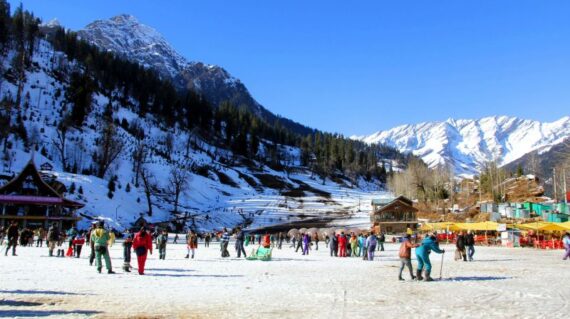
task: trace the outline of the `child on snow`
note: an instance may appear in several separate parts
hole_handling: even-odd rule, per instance
[[[159,259],[160,259],[164,260],[165,258],[167,241],[168,239],[168,235],[167,230],[163,230],[161,234],[157,237],[157,246],[159,250]]]
[[[72,242],[74,248],[75,256],[76,258],[80,258],[81,253],[83,245],[85,244],[85,237],[81,234],[75,237]]]
[[[124,259],[123,270],[126,272],[130,272],[131,266],[130,264],[131,260],[131,251],[133,240],[133,234],[128,230],[126,230],[125,235],[125,239],[123,243],[123,255]]]

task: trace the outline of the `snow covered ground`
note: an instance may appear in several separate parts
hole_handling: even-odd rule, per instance
[[[358,258],[330,258],[323,243],[318,251],[312,250],[309,256],[296,255],[288,246],[281,250],[275,250],[273,260],[269,262],[238,260],[232,248],[230,259],[219,258],[218,244],[214,243],[208,248],[198,247],[196,259],[184,259],[185,245],[168,245],[167,260],[159,261],[156,253],[147,261],[147,275],[124,274],[120,269],[122,254],[120,244],[116,244],[111,251],[117,275],[97,274],[93,266],[89,268],[86,254],[80,259],[47,257],[47,248],[18,248],[18,257],[0,257],[0,317],[97,318],[350,318],[553,318],[565,318],[570,310],[570,262],[561,260],[561,251],[476,247],[475,263],[455,262],[451,253],[445,254],[443,280],[431,283],[406,281],[398,283],[397,276],[399,264],[396,245],[389,244],[377,260],[368,263]],[[434,278],[439,275],[440,255],[433,254]],[[452,247],[443,247],[452,252]]]

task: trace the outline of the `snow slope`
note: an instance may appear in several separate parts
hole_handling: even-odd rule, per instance
[[[497,160],[500,165],[505,165],[532,151],[539,150],[544,151],[561,142],[570,135],[570,116],[564,117],[557,121],[549,123],[504,116],[493,116],[477,120],[449,119],[443,122],[428,122],[411,125],[403,125],[387,131],[380,131],[368,136],[354,136],[353,138],[370,143],[383,143],[394,147],[403,152],[410,152],[421,157],[431,168],[440,165],[451,165],[458,174],[476,174],[483,164],[490,161]]]
[[[27,142],[12,134],[9,140],[11,146],[0,157],[0,171],[5,175],[17,174],[32,157],[38,166],[46,162],[51,163],[54,168],[53,174],[70,189],[74,184],[76,191],[65,196],[87,204],[80,212],[85,217],[79,226],[83,228],[87,227],[91,218],[102,218],[115,228],[122,229],[128,227],[141,215],[151,222],[167,221],[188,214],[187,225],[204,230],[248,223],[253,227],[259,227],[321,217],[342,217],[341,223],[368,223],[367,216],[371,197],[387,196],[377,185],[362,180],[353,188],[327,180],[323,184],[302,167],[296,167],[289,177],[285,172],[273,170],[253,160],[253,167],[237,162],[233,167],[223,163],[222,159],[231,158],[231,152],[211,145],[197,136],[192,136],[201,147],[191,148],[186,155],[186,146],[191,134],[177,127],[166,127],[149,116],[140,117],[128,106],[123,106],[114,99],[101,93],[94,94],[93,108],[82,127],[69,129],[67,141],[67,162],[76,165],[79,173],[93,166],[92,153],[96,149],[105,106],[112,102],[114,121],[119,122],[138,123],[145,133],[148,152],[144,165],[152,174],[152,180],[157,184],[152,195],[153,215],[148,217],[148,210],[142,185],[136,186],[132,155],[136,146],[141,142],[121,126],[117,127],[119,137],[126,147],[103,179],[91,175],[73,174],[63,171],[60,157],[54,145],[57,136],[56,128],[68,106],[64,97],[69,80],[64,76],[72,70],[82,70],[82,66],[68,60],[64,54],[54,51],[49,43],[41,40],[33,59],[32,68],[26,72],[26,81],[23,91],[24,100],[22,108],[13,114],[13,123],[20,118],[28,136]],[[209,167],[207,175],[199,174],[192,170],[188,171],[189,188],[180,195],[179,216],[172,216],[173,200],[168,191],[170,169],[178,166]],[[259,179],[260,174],[283,180],[292,189],[300,187],[300,183],[310,185],[322,194],[316,194],[306,191],[303,197],[287,197],[279,190],[264,186]],[[293,163],[299,163],[299,148],[279,146],[279,150]],[[3,81],[0,91],[0,98],[16,95],[16,86],[8,81]],[[169,134],[175,137],[172,154],[165,159],[166,147],[164,141]],[[108,197],[108,182],[115,174],[118,179],[117,186],[112,198]],[[8,70],[12,52],[4,62],[4,68]],[[219,173],[223,173],[233,184],[222,181]],[[362,201],[361,212],[357,212],[359,197]],[[111,92],[111,96],[120,96],[121,92]],[[323,198],[323,192],[330,194],[329,198]],[[359,218],[347,221],[353,214]],[[77,192],[81,187],[83,194]]]

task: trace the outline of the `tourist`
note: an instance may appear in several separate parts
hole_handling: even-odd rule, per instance
[[[46,234],[44,229],[41,227],[40,227],[36,229],[36,237],[37,235],[36,247],[43,247],[43,242],[45,238]]]
[[[159,252],[159,259],[165,260],[167,241],[168,243],[168,233],[166,229],[165,229],[161,231],[160,235],[158,235],[157,240],[157,245]]]
[[[131,260],[131,251],[133,243],[134,236],[129,229],[125,230],[124,240],[122,245],[123,247],[123,270],[126,272],[130,272],[131,267],[132,268],[130,264]]]
[[[173,244],[177,244],[177,242],[179,238],[179,237],[178,233],[176,233],[173,240]]]
[[[270,248],[271,246],[271,238],[269,234],[267,233],[262,237],[261,246],[263,246],[265,248]]]
[[[283,232],[280,232],[278,236],[278,247],[276,248],[281,249],[282,249],[282,245],[284,240],[285,234],[284,236]]]
[[[350,243],[351,251],[351,256],[356,257],[358,257],[358,240],[357,236],[353,233],[351,233]]]
[[[302,255],[308,255],[309,253],[309,247],[311,243],[311,237],[307,232],[303,237],[303,246]]]
[[[473,261],[473,257],[475,252],[474,245],[475,245],[475,241],[473,233],[470,231],[469,230],[465,238],[465,243],[467,247],[467,252],[469,261]]]
[[[49,253],[50,258],[51,257],[53,256],[53,252],[57,244],[60,240],[60,233],[56,223],[53,223],[49,229],[48,230],[47,237],[47,241]],[[58,251],[58,257],[59,255],[59,249]]]
[[[299,249],[303,250],[302,249],[302,242],[304,237],[304,233],[298,233],[295,239],[297,243],[297,248],[296,246],[295,252],[298,252]]]
[[[332,238],[331,236],[330,239],[330,243],[329,247],[330,251],[330,255],[332,258],[334,254],[334,258],[338,256],[338,237],[333,234]],[[328,239],[328,236],[327,237]]]
[[[568,232],[567,231],[563,240],[563,244],[566,251],[564,256],[563,259],[564,260],[570,258],[570,233]]]
[[[209,247],[209,245],[211,241],[211,233],[207,232],[209,233],[206,233],[204,240],[205,238],[205,247]]]
[[[226,228],[224,226],[223,231],[221,243],[221,257],[223,258],[230,257],[230,255],[227,249],[229,244],[230,238],[230,236]]]
[[[102,258],[104,258],[106,267],[108,274],[113,274],[115,273],[112,269],[111,261],[108,249],[108,246],[110,238],[109,232],[104,228],[104,221],[98,221],[97,225],[95,230],[91,232],[91,241],[93,242],[95,253],[97,271],[101,274],[102,266]]]
[[[385,235],[382,231],[378,237],[378,250],[380,251],[384,251]],[[395,239],[394,237],[393,239]]]
[[[80,258],[81,253],[83,245],[85,244],[85,239],[84,235],[80,234],[78,234],[72,241],[74,252],[76,258]]]
[[[375,252],[377,244],[377,238],[373,231],[372,230],[366,240],[366,246],[368,251],[368,255],[367,258],[369,261],[373,261],[375,256]]]
[[[342,231],[340,235],[338,235],[338,245],[339,249],[338,256],[341,257],[346,257],[346,253],[347,241],[345,234]]]
[[[69,237],[69,244],[68,248],[74,247],[73,246],[73,241],[77,235],[78,233],[76,228],[72,226],[66,233],[67,237],[68,239]]]
[[[366,240],[366,237],[361,233],[358,238],[358,253],[359,257],[361,254],[363,258],[363,260],[367,260]]]
[[[414,276],[413,267],[411,261],[411,249],[420,246],[417,244],[413,244],[411,241],[411,234],[406,234],[401,244],[399,252],[399,256],[401,263],[398,279],[403,282],[402,274],[404,267],[408,267],[410,274],[412,280],[416,279],[416,276]]]
[[[319,234],[317,233],[319,232],[315,233],[315,239],[314,237],[315,245],[315,250],[318,250],[319,238]]]
[[[246,253],[244,247],[244,241],[246,236],[239,226],[236,230],[237,231],[236,236],[236,238],[235,247],[237,255],[237,258],[241,258],[241,257],[242,252],[245,259],[246,257]]]
[[[133,241],[132,247],[134,250],[137,257],[138,271],[139,275],[144,275],[146,261],[148,251],[152,256],[152,236],[146,232],[146,228],[142,227],[139,232],[135,234]]]
[[[89,244],[90,248],[89,265],[92,266],[95,259],[95,249],[94,244],[91,240],[91,236],[94,231],[95,231],[97,222],[93,222],[90,227],[90,228],[87,233],[86,240]]]
[[[422,241],[421,245],[416,248],[416,257],[418,262],[418,266],[416,276],[418,280],[433,281],[433,280],[430,276],[432,266],[429,257],[430,252],[433,251],[439,254],[445,253],[445,250],[439,248],[438,244],[437,244],[435,235],[426,236],[426,238]],[[425,264],[425,278],[421,275],[424,268]]]
[[[325,235],[325,244],[328,249],[329,247],[329,245],[330,239],[328,235],[329,234]]]
[[[466,240],[464,232],[460,232],[456,239],[456,246],[457,250],[456,253],[455,260],[460,260],[462,257],[464,261],[467,261],[466,250]]]
[[[195,251],[198,247],[198,237],[196,233],[195,233],[191,230],[190,229],[186,237],[187,243],[187,254],[184,258],[189,258],[191,252],[191,258],[193,259],[195,255]]]
[[[7,241],[7,246],[5,252],[5,256],[7,256],[10,249],[11,247],[12,251],[12,256],[17,256],[16,253],[16,248],[18,241],[19,233],[18,229],[18,225],[16,221],[14,221],[8,228],[6,231]]]

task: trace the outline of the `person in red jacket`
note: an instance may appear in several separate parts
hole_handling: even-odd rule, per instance
[[[152,236],[147,233],[143,226],[139,232],[135,234],[133,241],[132,246],[137,256],[138,269],[139,275],[144,275],[145,264],[147,256],[148,250],[152,256]]]
[[[338,237],[339,256],[340,257],[346,257],[347,239],[343,231]]]

